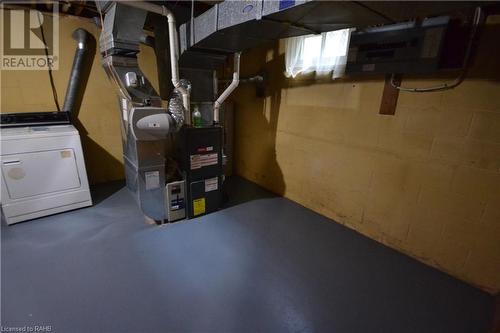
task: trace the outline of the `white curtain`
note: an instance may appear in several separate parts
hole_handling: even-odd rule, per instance
[[[354,29],[345,29],[335,31],[322,33],[318,35],[309,35],[290,38],[286,39],[285,57],[286,69],[285,76],[294,78],[299,74],[306,74],[314,72],[320,75],[324,75],[332,72],[333,79],[343,76],[346,65],[349,42],[351,33]]]

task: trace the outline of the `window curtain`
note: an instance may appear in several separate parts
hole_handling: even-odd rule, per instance
[[[286,43],[285,52],[286,76],[294,78],[300,74],[306,74],[314,72],[320,75],[332,73],[333,79],[343,76],[346,67],[349,42],[351,33],[355,29],[343,29],[335,31],[322,33],[319,35],[309,35],[289,38],[284,42]]]

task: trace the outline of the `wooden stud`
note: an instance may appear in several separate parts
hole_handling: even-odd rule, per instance
[[[399,95],[399,90],[395,88],[391,85],[391,80],[392,74],[386,74],[385,82],[383,94],[380,107],[379,114],[386,115],[394,115],[396,110],[398,97]],[[401,83],[401,75],[394,75],[394,83],[399,86]]]

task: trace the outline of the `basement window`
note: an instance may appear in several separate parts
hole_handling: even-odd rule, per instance
[[[343,76],[346,66],[349,41],[351,33],[354,29],[344,29],[335,31],[322,33],[318,35],[309,35],[289,38],[285,40],[285,57],[286,69],[285,76],[294,78],[301,74],[309,74],[314,72],[318,75],[328,75],[331,73],[333,79]]]

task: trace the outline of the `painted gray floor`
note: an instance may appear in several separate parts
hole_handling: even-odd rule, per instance
[[[52,332],[364,332],[441,332],[485,332],[492,317],[494,299],[486,294],[364,237],[286,199],[274,196],[241,179],[233,179],[230,188],[230,207],[205,217],[160,227],[147,225],[126,189],[111,185],[99,188],[94,197],[99,203],[92,207],[8,227],[2,224],[1,265],[1,310],[3,326],[52,325]]]

